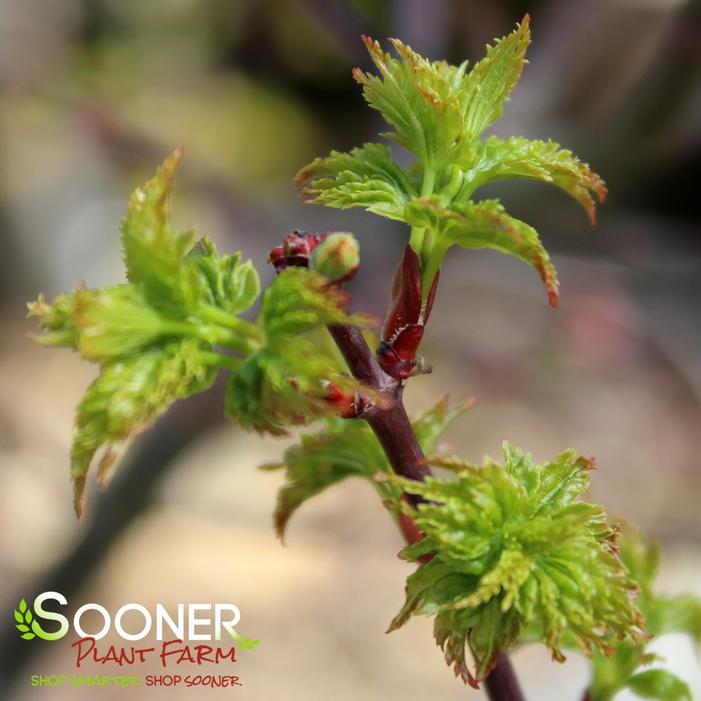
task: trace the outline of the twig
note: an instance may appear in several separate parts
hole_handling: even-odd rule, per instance
[[[411,479],[422,481],[431,473],[408,417],[402,399],[403,384],[388,376],[380,367],[374,354],[368,346],[360,330],[353,326],[339,325],[328,328],[354,376],[382,394],[386,400],[384,404],[371,407],[362,415],[368,422],[381,444],[390,464],[396,473]],[[501,653],[498,658],[496,665],[485,681],[485,688],[491,701],[525,701],[507,654]]]

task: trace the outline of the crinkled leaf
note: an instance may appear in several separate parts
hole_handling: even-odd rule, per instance
[[[478,136],[485,128],[499,119],[503,111],[503,106],[509,94],[520,78],[525,60],[525,53],[531,39],[530,30],[530,19],[527,14],[512,33],[496,41],[493,46],[488,46],[486,56],[475,65],[466,77],[464,87],[466,94],[464,100],[464,115],[465,129],[471,136]]]
[[[480,680],[491,670],[499,652],[511,645],[528,626],[534,626],[556,659],[563,659],[561,646],[571,643],[588,652],[594,647],[608,652],[613,636],[639,641],[643,617],[631,599],[638,589],[615,553],[613,529],[607,527],[603,508],[578,500],[589,481],[590,462],[568,450],[549,463],[535,464],[527,454],[505,445],[504,465],[488,462],[480,468],[453,460],[430,460],[435,464],[455,470],[455,480],[428,478],[422,483],[387,474],[384,479],[423,499],[416,507],[403,500],[400,508],[414,519],[426,538],[402,550],[403,558],[419,562],[424,554],[433,553],[433,559],[422,564],[407,586],[407,602],[392,626],[401,625],[410,614],[436,613],[436,638],[444,648],[448,662],[456,666],[456,672],[470,681],[461,644],[468,639],[476,658],[475,679]],[[447,581],[427,573],[443,572]],[[417,591],[417,581],[426,583],[423,591]]]
[[[212,305],[232,314],[238,314],[247,310],[253,305],[260,292],[260,282],[258,274],[250,260],[242,263],[240,252],[229,255],[219,255],[213,242],[207,238],[199,239],[188,255],[188,259],[194,261],[198,270],[204,281],[202,288],[202,301]]]
[[[126,215],[121,224],[121,234],[125,264],[129,281],[138,285],[151,305],[170,314],[180,314],[194,306],[200,293],[199,278],[195,265],[184,259],[194,240],[193,232],[174,233],[170,221],[170,199],[175,171],[182,157],[182,149],[178,149],[165,160],[155,176],[131,195]]]
[[[219,367],[238,367],[239,359],[230,353],[249,355],[262,345],[263,332],[258,326],[235,315],[251,307],[259,292],[259,278],[250,261],[242,264],[240,254],[220,256],[207,238],[192,248],[193,233],[174,234],[170,223],[169,202],[174,172],[183,152],[179,150],[167,158],[154,177],[132,194],[121,229],[128,284],[94,290],[80,288],[73,293],[61,295],[50,306],[42,295],[29,306],[29,315],[38,317],[45,334],[38,341],[47,345],[65,345],[79,350],[84,358],[101,364],[101,374],[88,389],[77,411],[71,461],[77,512],[81,510],[86,476],[96,452],[105,447],[97,478],[103,481],[116,457],[115,446],[148,425],[175,400],[206,389],[213,380]],[[308,299],[287,287],[291,299],[303,305]],[[289,328],[295,312],[288,308],[286,317]],[[339,301],[330,294],[325,294],[330,307]],[[317,316],[330,319],[337,317],[317,311]]]
[[[628,680],[628,687],[641,698],[650,699],[656,699],[660,701],[692,701],[691,692],[687,684],[673,674],[663,669],[651,669],[637,673]]]
[[[78,347],[83,357],[92,360],[103,360],[132,353],[155,342],[172,331],[167,320],[144,300],[137,288],[132,285],[127,284],[98,290],[79,289],[75,294],[75,322],[79,335]]]
[[[266,291],[263,298],[260,320],[270,346],[280,339],[287,339],[315,328],[332,324],[350,324],[367,325],[370,319],[359,315],[349,316],[343,307],[347,297],[338,287],[330,284],[326,278],[316,272],[301,268],[289,268],[280,274]],[[279,350],[276,346],[273,351]]]
[[[386,53],[377,41],[362,37],[379,74],[375,75],[355,68],[353,75],[361,85],[366,100],[394,129],[386,135],[413,153],[418,159],[405,169],[392,163],[390,151],[372,143],[346,154],[334,153],[327,159],[318,159],[298,174],[298,182],[310,182],[303,194],[311,201],[337,207],[363,206],[380,215],[404,221],[412,226],[411,244],[420,258],[424,302],[448,247],[454,242],[468,248],[490,247],[518,256],[537,269],[545,283],[551,305],[557,305],[558,285],[555,270],[533,227],[508,216],[496,201],[473,203],[469,200],[477,187],[491,181],[507,178],[532,178],[555,184],[576,199],[594,220],[595,197],[603,202],[607,189],[602,179],[570,152],[553,143],[516,137],[504,140],[492,136],[483,141],[480,134],[501,116],[506,99],[521,75],[530,38],[528,14],[514,31],[488,47],[486,56],[468,71],[466,63],[454,67],[443,61],[429,61],[398,40],[391,40],[396,56]],[[441,236],[447,218],[451,218],[452,239]]]
[[[312,338],[304,335],[286,337],[283,341],[266,347],[250,356],[232,375],[227,386],[226,405],[228,416],[245,428],[277,435],[285,435],[287,426],[305,425],[319,418],[336,415],[344,408],[332,401],[327,387],[331,381],[339,392],[352,397],[362,387],[357,381],[345,373],[332,356],[320,352]]]
[[[272,467],[279,468],[285,467],[286,483],[279,491],[274,517],[276,531],[282,539],[287,524],[293,513],[307,500],[331,486],[351,476],[361,476],[369,479],[375,472],[388,470],[389,466],[379,443],[365,422],[356,420],[342,420],[317,433],[302,436],[300,443],[289,448],[283,454],[282,463]]]
[[[397,39],[390,40],[399,58],[384,52],[379,43],[366,37],[362,38],[379,72],[377,76],[355,69],[353,75],[363,88],[363,94],[369,105],[379,111],[395,131],[387,135],[415,154],[424,166],[439,169],[463,159],[463,153],[487,126],[499,118],[508,94],[520,77],[526,49],[530,40],[529,20],[527,15],[514,32],[487,48],[487,56],[468,72],[466,62],[456,67],[441,61],[429,61]]]
[[[259,321],[265,335],[265,346],[247,358],[231,377],[227,388],[226,403],[228,416],[247,428],[279,435],[285,433],[285,426],[306,424],[316,419],[341,413],[345,405],[334,401],[328,385],[332,382],[336,393],[351,399],[360,388],[360,383],[349,375],[336,350],[330,350],[326,326],[330,324],[366,324],[368,318],[348,315],[344,309],[345,294],[318,273],[304,268],[289,268],[278,276],[264,294]]]
[[[291,516],[305,501],[331,486],[351,476],[370,478],[378,472],[389,472],[391,468],[377,439],[365,421],[342,420],[331,422],[328,427],[318,432],[302,436],[300,443],[287,449],[280,464],[268,466],[267,469],[285,469],[286,484],[279,491],[274,517],[276,530],[281,538]],[[439,437],[452,421],[467,410],[473,403],[468,400],[449,407],[447,397],[443,397],[430,409],[417,415],[411,423],[424,451],[434,450]],[[381,485],[385,490],[383,497],[397,499],[400,491],[391,488],[387,492],[387,485]]]
[[[369,105],[380,112],[395,131],[386,135],[414,153],[422,164],[433,166],[444,161],[460,134],[461,124],[460,88],[465,75],[466,63],[457,68],[442,61],[431,62],[420,56],[409,47],[395,38],[391,42],[399,58],[395,58],[382,50],[379,42],[363,36],[364,43],[381,75],[366,73],[356,68],[352,75],[362,87],[364,96]]]
[[[81,515],[85,480],[95,453],[104,446],[105,450],[99,467],[104,472],[116,457],[116,446],[149,425],[175,400],[204,390],[212,383],[214,374],[202,359],[200,345],[191,338],[146,350],[130,357],[119,358],[105,363],[99,376],[89,387],[77,410],[73,443],[71,451],[71,474],[74,486],[76,512]]]
[[[443,205],[438,197],[426,198],[416,198],[408,204],[405,212],[406,220],[414,226],[428,228],[436,232],[445,249],[454,244],[467,248],[489,248],[514,255],[534,267],[543,280],[552,306],[557,306],[559,284],[555,269],[535,229],[523,222],[508,215],[498,200],[485,200],[478,202],[467,201],[461,204]]]
[[[78,341],[78,333],[75,323],[76,292],[60,294],[51,305],[47,303],[44,294],[40,294],[37,299],[27,305],[29,318],[37,317],[44,333],[34,338],[41,344],[47,346],[64,346],[77,349]]]
[[[414,187],[401,167],[394,162],[388,147],[380,144],[368,143],[361,148],[356,148],[347,153],[332,151],[328,157],[315,159],[312,163],[299,171],[295,180],[307,202],[313,204],[320,204],[343,209],[354,207],[362,207],[377,214],[393,219],[403,220],[404,207],[409,198],[416,193]]]
[[[522,137],[512,137],[504,140],[491,135],[480,147],[478,161],[473,167],[473,188],[482,183],[501,179],[520,178],[528,178],[550,183],[560,188],[577,200],[587,212],[594,222],[596,205],[594,195],[603,203],[608,190],[599,175],[592,171],[588,164],[581,162],[570,150],[563,149],[553,141],[530,140]]]

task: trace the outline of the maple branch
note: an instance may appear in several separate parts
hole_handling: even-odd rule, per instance
[[[363,415],[379,440],[391,466],[396,473],[413,480],[423,481],[432,472],[425,462],[425,457],[409,419],[402,399],[403,383],[392,378],[381,369],[374,354],[366,342],[360,330],[356,327],[345,325],[335,325],[328,328],[354,376],[382,394],[386,401],[381,405],[372,405]],[[507,655],[501,652],[494,668],[485,681],[485,688],[491,701],[524,701],[515,673]],[[418,498],[411,496],[412,501]]]

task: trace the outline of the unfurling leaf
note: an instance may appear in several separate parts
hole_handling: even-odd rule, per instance
[[[483,142],[474,171],[475,175],[471,185],[473,189],[482,183],[501,179],[524,178],[539,180],[557,186],[577,200],[594,222],[596,205],[593,194],[602,202],[606,200],[607,189],[604,182],[587,164],[582,162],[568,150],[560,148],[558,144],[552,141],[529,140],[522,137],[512,137],[505,140],[492,136]]]
[[[497,200],[470,201],[445,207],[437,197],[422,199],[415,199],[406,207],[406,220],[413,225],[432,229],[437,235],[436,245],[447,248],[456,244],[466,248],[489,248],[514,255],[532,266],[539,274],[546,288],[549,300],[553,307],[557,306],[559,285],[555,269],[535,229],[523,222],[507,214]]]
[[[429,460],[456,473],[456,480],[428,478],[423,484],[388,474],[384,479],[425,500],[414,507],[402,500],[400,508],[414,519],[426,538],[402,550],[402,558],[423,563],[408,579],[406,603],[389,628],[399,627],[412,615],[435,615],[435,636],[448,661],[465,681],[478,682],[490,672],[499,653],[513,644],[528,625],[536,628],[539,639],[550,648],[555,659],[564,660],[561,649],[566,641],[589,653],[594,648],[609,652],[613,638],[640,639],[643,619],[632,598],[638,590],[614,550],[615,531],[608,526],[603,508],[577,499],[588,486],[591,462],[569,450],[550,462],[536,465],[529,456],[506,444],[503,465],[488,461],[480,468],[455,460]],[[475,655],[476,669],[473,675],[464,657],[467,642]]]
[[[190,251],[187,258],[194,261],[203,280],[201,301],[232,314],[242,313],[252,306],[260,293],[260,282],[258,274],[251,261],[241,262],[241,254],[219,255],[215,246],[208,238],[202,238]]]
[[[520,76],[526,49],[530,40],[529,20],[527,15],[514,32],[490,47],[485,58],[468,71],[466,62],[456,67],[441,61],[430,62],[397,39],[390,40],[399,58],[384,52],[379,43],[367,37],[363,39],[373,61],[381,74],[377,76],[355,69],[353,76],[363,88],[363,93],[369,105],[379,111],[395,131],[387,135],[415,154],[423,166],[438,169],[461,160],[465,148],[488,126],[501,116],[503,103]]]
[[[195,306],[200,293],[196,266],[182,262],[195,240],[192,230],[177,234],[173,232],[170,220],[170,199],[175,171],[182,157],[182,149],[178,149],[165,160],[154,177],[131,195],[126,215],[121,224],[121,236],[128,280],[140,286],[147,300],[156,308],[176,315]]]
[[[330,384],[351,403],[362,385],[344,372],[344,368],[335,357],[320,350],[318,335],[290,337],[272,347],[266,347],[250,356],[232,375],[227,386],[226,399],[227,416],[243,427],[276,435],[286,435],[288,426],[305,425],[316,419],[343,413],[347,405],[337,403],[329,390]]]
[[[380,444],[370,428],[364,421],[344,420],[332,420],[325,429],[302,437],[300,443],[287,449],[280,464],[268,466],[264,469],[285,469],[286,484],[279,491],[274,517],[277,534],[282,538],[287,524],[292,515],[304,502],[329,487],[351,476],[357,476],[369,479],[378,472],[391,472],[390,466]],[[469,400],[449,406],[444,396],[434,407],[416,416],[411,422],[423,451],[433,452],[441,435],[452,421],[473,405]],[[396,501],[401,493],[390,485],[378,483],[383,498]]]
[[[205,390],[212,382],[215,374],[202,359],[200,344],[191,338],[178,342],[174,342],[128,357],[113,360],[104,364],[100,375],[88,389],[77,410],[74,439],[71,451],[71,474],[74,486],[76,512],[80,515],[82,511],[85,480],[95,453],[104,445],[105,451],[100,462],[103,469],[115,458],[117,445],[150,425],[174,400]]]
[[[344,310],[345,294],[318,273],[302,268],[289,268],[280,274],[266,291],[263,300],[260,318],[261,324],[269,344],[283,338],[286,339],[313,329],[331,324],[348,324],[367,325],[371,319],[358,315],[350,315]]]
[[[78,347],[82,356],[87,359],[99,361],[132,353],[155,342],[162,337],[173,333],[167,320],[144,300],[136,286],[125,284],[110,288],[95,290],[78,289],[75,294],[75,323],[78,330]]]
[[[317,418],[342,414],[362,385],[348,374],[344,362],[336,350],[331,350],[325,327],[330,324],[354,324],[367,325],[369,318],[356,315],[348,315],[343,308],[346,295],[320,274],[305,268],[288,268],[279,275],[264,294],[259,321],[265,335],[265,345],[245,361],[233,374],[227,388],[227,414],[244,427],[277,435],[286,433],[285,426],[304,425]]]
[[[525,63],[525,54],[531,40],[529,15],[525,15],[522,21],[512,33],[501,39],[497,40],[493,46],[488,46],[486,56],[475,65],[465,78],[464,116],[465,130],[472,136],[479,136],[484,129],[495,122],[502,116],[503,106],[512,90],[519,80]]]
[[[409,198],[415,193],[413,185],[401,167],[393,161],[388,147],[380,144],[368,143],[347,153],[333,151],[327,158],[318,158],[297,173],[295,180],[307,202],[313,204],[321,204],[342,209],[361,207],[387,218],[402,220],[404,207]]]
[[[44,294],[40,294],[36,300],[27,304],[29,318],[34,317],[38,318],[44,333],[40,336],[35,337],[38,343],[47,346],[64,346],[77,349],[78,341],[78,333],[75,323],[75,316],[76,292],[60,294],[51,305],[47,303]]]
[[[467,248],[489,247],[518,256],[535,267],[545,282],[551,305],[557,304],[558,286],[554,268],[533,227],[508,216],[496,201],[472,202],[471,197],[480,185],[507,178],[530,178],[554,184],[576,199],[594,222],[596,198],[603,203],[607,190],[602,179],[569,151],[554,143],[515,137],[503,140],[493,136],[482,138],[482,132],[502,116],[504,104],[521,75],[530,38],[530,22],[527,14],[513,32],[488,47],[486,56],[469,70],[466,63],[454,67],[443,61],[429,61],[395,38],[391,41],[397,57],[383,51],[379,43],[366,37],[362,38],[379,73],[375,75],[355,69],[353,74],[370,106],[379,111],[394,130],[385,135],[413,153],[417,161],[405,168],[393,162],[390,149],[373,143],[345,154],[335,152],[303,168],[297,176],[298,186],[307,183],[301,194],[310,202],[341,208],[360,206],[388,218],[401,220],[412,226],[410,243],[420,260],[422,301],[427,301],[448,248],[455,242]],[[450,228],[453,237],[441,233]]]
[[[42,344],[69,346],[79,351],[83,357],[100,365],[101,373],[87,391],[78,409],[71,461],[77,512],[81,512],[85,479],[96,451],[105,446],[97,476],[103,482],[116,457],[115,446],[148,425],[174,401],[209,387],[219,369],[238,367],[242,359],[235,354],[250,355],[260,347],[263,333],[259,326],[235,316],[251,307],[259,292],[259,278],[249,261],[242,264],[240,254],[221,256],[206,237],[193,247],[193,233],[173,233],[169,213],[169,199],[175,169],[182,155],[180,149],[167,158],[154,178],[133,193],[121,229],[128,283],[94,290],[82,287],[47,304],[42,294],[29,307],[29,316],[37,316],[45,333],[38,340]]]

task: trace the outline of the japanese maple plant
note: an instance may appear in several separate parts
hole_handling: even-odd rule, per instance
[[[511,34],[495,42],[474,67],[427,60],[397,39],[390,40],[394,54],[386,53],[377,41],[362,37],[378,73],[352,72],[369,106],[380,113],[391,129],[381,136],[412,154],[412,164],[400,166],[386,142],[372,143],[317,159],[299,171],[296,182],[305,201],[338,208],[359,207],[408,225],[408,242],[394,274],[392,292],[379,339],[372,334],[373,318],[348,312],[343,284],[359,270],[359,246],[351,233],[289,233],[269,254],[277,276],[264,293],[255,322],[241,317],[259,297],[259,277],[251,261],[243,262],[240,254],[220,255],[210,240],[172,229],[168,202],[181,149],[169,156],[152,179],[133,193],[120,228],[127,282],[98,290],[80,287],[48,303],[42,296],[28,306],[43,328],[41,344],[72,347],[100,369],[77,409],[71,459],[76,513],[82,514],[86,477],[98,453],[97,478],[106,483],[120,444],[147,426],[174,401],[208,389],[219,373],[227,374],[226,413],[241,428],[281,436],[291,427],[313,425],[275,466],[286,474],[273,517],[280,537],[292,513],[307,499],[352,475],[368,479],[408,542],[399,556],[416,565],[407,578],[405,602],[388,627],[392,631],[418,615],[433,616],[435,639],[458,677],[476,688],[483,682],[490,699],[512,701],[524,698],[505,651],[520,644],[541,641],[561,663],[565,650],[581,650],[592,659],[592,678],[584,698],[606,701],[626,686],[644,698],[691,699],[687,684],[659,666],[644,668],[656,657],[646,649],[651,636],[675,629],[701,634],[701,605],[690,597],[664,598],[653,592],[657,550],[633,531],[611,524],[602,507],[584,500],[594,462],[570,449],[542,463],[508,443],[501,458],[474,465],[458,457],[437,457],[434,448],[443,430],[469,407],[469,401],[451,405],[444,399],[410,419],[401,400],[405,385],[427,370],[418,351],[430,317],[443,259],[450,248],[490,248],[518,257],[539,272],[552,307],[558,302],[558,279],[553,265],[534,228],[508,214],[497,199],[475,199],[479,186],[500,179],[527,178],[553,184],[572,196],[594,222],[595,202],[605,200],[606,184],[591,168],[554,142],[482,135],[501,115],[505,101],[520,77],[530,37],[527,15]]]

